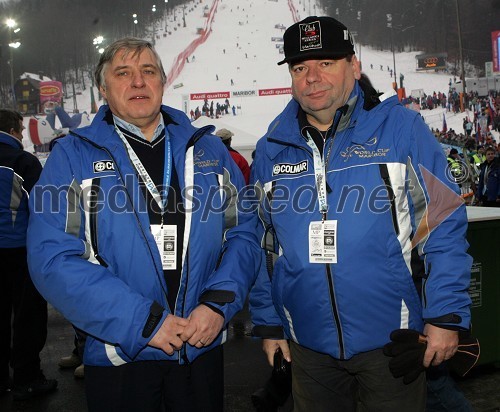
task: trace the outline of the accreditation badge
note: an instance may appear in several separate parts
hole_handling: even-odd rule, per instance
[[[315,221],[310,223],[309,228],[309,263],[337,263],[337,220],[326,220],[324,221]]]
[[[177,243],[177,225],[151,225],[151,230],[158,248],[161,258],[163,270],[175,270],[177,266],[177,255],[176,251]]]

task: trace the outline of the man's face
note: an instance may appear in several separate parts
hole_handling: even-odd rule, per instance
[[[493,160],[495,156],[495,151],[493,150],[487,150],[485,154],[486,160],[488,163],[492,161],[494,161]]]
[[[324,119],[333,119],[334,114],[337,109],[345,104],[354,86],[355,80],[360,78],[360,70],[359,63],[356,57],[352,55],[352,59],[349,63],[346,58],[338,60],[329,59],[315,60],[309,60],[290,65],[289,68],[292,80],[292,91],[293,97],[297,100],[304,111],[310,116],[317,120]]]
[[[163,91],[163,85],[161,81],[161,74],[155,58],[151,50],[145,49],[138,55],[131,52],[127,53],[123,50],[118,51],[112,61],[108,64],[104,75],[105,85],[100,87],[100,92],[107,101],[113,114],[124,120],[141,128],[149,125],[157,119],[162,101]]]

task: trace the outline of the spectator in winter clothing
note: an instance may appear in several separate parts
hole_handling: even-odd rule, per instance
[[[449,153],[447,159],[451,175],[459,185],[463,177],[463,170],[461,158],[456,148],[452,148]]]
[[[246,184],[248,185],[250,177],[250,169],[249,165],[247,161],[241,154],[231,147],[232,138],[235,134],[227,129],[223,128],[218,130],[217,130],[215,134],[220,137],[222,141],[228,149],[231,156],[241,171],[244,177]]]
[[[184,113],[161,104],[166,77],[160,58],[150,42],[126,37],[109,45],[101,56],[95,74],[97,84],[108,105],[102,105],[90,126],[75,130],[56,143],[30,199],[31,215],[28,232],[29,262],[34,282],[45,297],[75,326],[87,334],[84,355],[86,393],[89,411],[223,411],[223,360],[222,345],[226,339],[225,329],[232,316],[242,308],[260,258],[258,241],[254,233],[255,217],[237,208],[239,189],[244,186],[243,178],[220,140],[212,135],[213,126],[196,129]]]
[[[500,160],[495,157],[495,151],[493,147],[488,147],[485,152],[486,160],[481,164],[480,169],[479,181],[477,189],[477,193],[480,201],[483,206],[492,207],[500,207]]]
[[[27,264],[26,239],[26,232],[28,224],[28,194],[38,179],[42,168],[37,158],[23,149],[22,141],[23,119],[20,113],[7,109],[0,109],[0,261],[2,266],[0,279],[0,396],[12,387],[9,375],[9,363],[13,370],[13,400],[22,400],[50,392],[57,387],[57,381],[53,379],[46,379],[40,368],[40,353],[45,345],[47,333],[47,304],[35,287],[30,277]]]
[[[439,144],[418,114],[403,107],[395,95],[380,101],[377,92],[360,81],[360,64],[355,55],[352,35],[344,25],[333,18],[313,16],[291,25],[284,34],[284,54],[291,78],[293,99],[271,124],[263,138],[258,141],[252,171],[252,181],[260,198],[259,218],[262,224],[258,233],[265,248],[267,268],[263,265],[251,293],[250,304],[255,335],[263,338],[263,348],[271,365],[276,351],[281,349],[285,358],[292,362],[292,389],[295,411],[355,411],[359,405],[361,410],[401,410],[424,411],[426,402],[425,369],[451,358],[457,350],[459,330],[470,327],[470,299],[467,291],[472,260],[466,253],[466,211],[457,185],[446,177],[447,161]]]

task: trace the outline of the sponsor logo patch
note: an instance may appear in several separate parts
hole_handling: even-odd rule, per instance
[[[109,171],[113,171],[115,170],[114,166],[114,162],[109,160],[103,160],[99,161],[93,162],[93,169],[94,173],[100,173]]]
[[[283,163],[275,164],[273,167],[273,176],[287,174],[285,175],[290,175],[299,174],[308,171],[308,160],[303,161],[295,164]]]
[[[346,150],[340,153],[346,163],[350,158],[355,157],[367,159],[369,158],[386,157],[390,149],[388,148],[379,148],[374,150],[364,146],[372,146],[376,145],[378,140],[376,135],[363,145],[357,144],[347,147]]]
[[[212,160],[202,159],[205,154],[203,149],[201,149],[196,153],[194,155],[193,160],[195,165],[200,168],[213,167],[218,167],[219,165],[219,160],[214,159]]]

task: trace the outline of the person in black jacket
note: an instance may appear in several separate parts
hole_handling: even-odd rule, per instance
[[[52,391],[57,387],[57,381],[53,379],[46,379],[40,367],[40,353],[46,343],[47,329],[47,304],[32,283],[28,269],[26,251],[26,233],[28,222],[28,194],[39,178],[42,168],[38,159],[33,155],[23,150],[22,139],[23,119],[20,113],[7,109],[0,109],[0,261],[2,265],[0,276],[0,397],[12,389],[13,400],[23,400]],[[13,370],[13,380],[10,379],[9,363]]]
[[[479,184],[478,182],[477,194],[483,206],[492,207],[500,207],[500,161],[495,156],[495,151],[493,147],[488,147],[485,152],[486,160],[481,164],[480,169]]]

